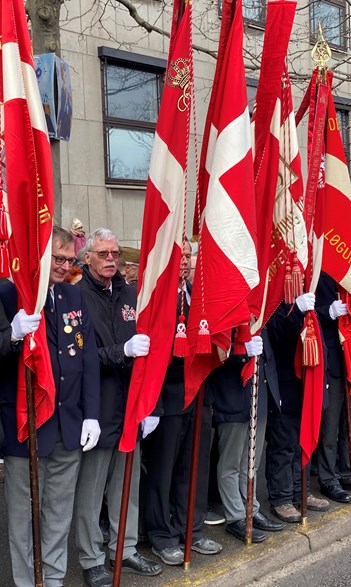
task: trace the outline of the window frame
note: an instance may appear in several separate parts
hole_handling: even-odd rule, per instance
[[[314,9],[316,5],[321,2],[327,5],[335,6],[343,10],[343,14],[342,21],[340,24],[342,28],[341,32],[342,40],[342,44],[337,44],[332,42],[324,35],[327,42],[330,47],[337,51],[341,51],[343,52],[347,51],[349,44],[346,22],[347,18],[347,4],[346,0],[312,0],[309,5],[309,18],[310,40],[312,44],[316,43],[318,39],[318,23],[316,20],[315,32],[313,29],[312,25],[315,20],[314,13]]]
[[[102,46],[98,48],[98,57],[100,58],[101,78],[102,111],[103,119],[104,151],[105,184],[112,186],[125,186],[146,187],[147,179],[143,180],[130,178],[115,178],[110,176],[110,164],[109,131],[114,128],[116,129],[152,132],[154,135],[158,119],[154,122],[114,117],[108,114],[107,91],[108,86],[107,67],[113,65],[130,69],[157,74],[157,93],[159,104],[161,100],[164,84],[164,76],[166,69],[167,61],[162,59]]]

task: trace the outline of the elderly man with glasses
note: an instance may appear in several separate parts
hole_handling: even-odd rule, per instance
[[[133,357],[148,355],[150,341],[148,336],[136,334],[135,320],[136,316],[136,287],[128,285],[118,271],[120,252],[117,238],[110,230],[102,228],[92,233],[87,240],[83,277],[78,287],[82,288],[94,326],[100,361],[101,403],[101,435],[96,449],[83,457],[78,483],[76,506],[76,541],[85,584],[90,587],[112,586],[112,576],[105,570],[105,554],[102,535],[99,524],[99,518],[104,492],[107,498],[110,526],[109,554],[110,558],[110,571],[114,569],[125,459],[125,454],[118,450],[125,412],[127,394]],[[162,567],[156,562],[145,558],[136,551],[138,535],[138,503],[140,464],[140,455],[137,447],[135,451],[123,556],[122,571],[147,576],[158,575]],[[143,436],[147,434],[158,419],[147,419],[143,424]]]
[[[100,403],[99,360],[93,331],[81,291],[63,282],[75,260],[74,242],[72,236],[62,228],[54,227],[48,295],[44,310],[47,340],[56,390],[56,400],[54,413],[37,431],[39,488],[41,515],[41,542],[44,582],[46,587],[62,587],[67,569],[67,545],[72,516],[76,485],[82,452],[94,448],[100,433],[99,423]],[[16,355],[21,349],[23,337],[37,330],[42,314],[27,315],[22,308],[16,315],[17,301],[15,286],[7,280],[2,280],[0,288],[0,299],[4,308],[4,315],[0,312],[1,331],[6,334],[10,353],[1,365],[1,379],[0,394],[1,416],[5,434],[5,443],[2,449],[5,465],[5,486],[9,525],[10,550],[14,583],[17,587],[34,587],[34,578],[28,455],[27,442],[20,443],[17,439],[16,410],[16,380],[17,366]]]

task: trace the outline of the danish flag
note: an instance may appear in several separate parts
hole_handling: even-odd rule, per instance
[[[170,50],[166,74],[166,81],[156,129],[147,187],[142,234],[138,288],[137,315],[137,332],[147,334],[151,340],[150,351],[147,357],[138,357],[134,362],[131,383],[129,389],[124,428],[119,448],[126,452],[132,451],[135,446],[139,423],[154,410],[159,396],[170,359],[175,330],[179,272],[180,270],[184,213],[185,185],[190,122],[190,86],[193,82],[192,69],[191,30],[191,2],[186,2],[184,12],[181,18],[181,0],[176,0],[174,4],[173,21]]]
[[[0,11],[1,57],[2,62],[0,86],[2,107],[1,124],[5,146],[7,197],[5,204],[7,211],[11,271],[19,296],[19,302],[28,314],[41,311],[46,299],[51,261],[51,241],[54,201],[50,144],[33,62],[31,41],[30,41],[23,0],[7,0],[2,2]],[[33,384],[35,397],[36,427],[40,426],[53,414],[55,403],[55,389],[46,337],[45,323],[42,319],[36,334],[25,337],[23,353],[20,358],[17,404],[18,437],[21,442],[28,436],[25,373],[25,365],[34,373]]]
[[[286,216],[297,214],[302,217],[298,207],[299,200],[302,194],[300,162],[293,119],[290,83],[285,66],[286,56],[296,8],[296,2],[288,0],[279,1],[269,0],[267,4],[267,17],[260,75],[253,118],[254,154],[255,197],[257,216],[258,262],[260,282],[249,297],[250,310],[258,319],[251,332],[258,332],[279,304],[283,297],[283,288],[282,269],[285,269],[284,260],[287,256],[287,241],[289,237],[286,230],[291,220]],[[274,264],[278,268],[281,264],[279,284],[272,281]],[[283,208],[287,189],[291,198],[288,209]],[[273,295],[267,308],[269,281]],[[284,142],[284,137],[291,149],[288,153]]]
[[[253,168],[250,123],[242,49],[243,35],[242,1],[224,0],[218,62],[208,114],[202,156],[202,179],[200,196],[202,212],[198,257],[194,280],[188,323],[188,333],[190,356],[185,358],[185,380],[186,390],[185,405],[191,403],[201,384],[210,371],[220,364],[218,348],[225,352],[230,348],[231,328],[250,321],[250,313],[246,299],[251,290],[258,284],[256,245],[256,218],[254,200]],[[212,341],[212,354],[196,354],[199,325],[203,316],[204,309]]]

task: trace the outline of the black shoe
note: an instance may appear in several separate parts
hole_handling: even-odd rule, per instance
[[[83,576],[85,584],[89,587],[113,587],[113,580],[109,573],[107,573],[103,565],[99,565],[83,571]]]
[[[127,558],[122,561],[122,572],[131,573],[146,576],[154,576],[159,574],[162,572],[162,568],[160,564],[155,561],[146,558],[137,552],[136,553]],[[110,562],[110,570],[114,572],[115,561],[111,559]]]
[[[321,493],[327,497],[331,500],[342,503],[351,503],[351,494],[343,490],[340,485],[321,485]]]
[[[259,511],[253,518],[253,527],[261,530],[266,531],[275,532],[280,531],[284,528],[284,524],[275,520],[270,519]]]
[[[245,519],[233,522],[232,522],[227,525],[226,530],[228,533],[245,542],[246,524],[246,520]],[[252,543],[258,543],[262,542],[266,539],[266,535],[262,534],[257,530],[253,527],[252,534]]]

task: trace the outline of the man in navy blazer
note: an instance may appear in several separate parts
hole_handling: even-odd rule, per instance
[[[44,311],[46,320],[47,338],[56,390],[56,406],[53,416],[37,430],[39,487],[43,570],[45,587],[62,587],[67,567],[67,541],[71,523],[75,491],[81,457],[81,444],[84,452],[96,446],[100,432],[98,421],[100,409],[100,393],[99,362],[94,334],[88,317],[81,290],[63,282],[75,258],[73,237],[65,230],[55,227],[53,231],[52,255],[48,296]],[[19,443],[17,439],[16,414],[16,363],[6,361],[4,368],[6,384],[1,386],[1,416],[5,434],[5,443],[2,449],[5,466],[5,486],[9,523],[10,550],[15,587],[32,587],[34,582],[27,442]],[[26,333],[22,327],[25,320],[22,314],[12,319],[16,308],[16,294],[14,286],[7,281],[0,289],[0,293],[7,317],[7,330],[12,338],[10,353],[12,359],[20,340]]]

